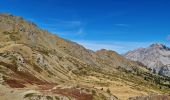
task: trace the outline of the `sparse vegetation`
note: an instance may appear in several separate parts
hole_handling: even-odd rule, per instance
[[[46,96],[47,100],[52,100],[54,99],[50,96]]]
[[[25,94],[24,97],[25,98],[29,98],[35,95],[33,94],[35,93],[27,93],[29,94]]]
[[[56,100],[60,100],[61,99],[57,96],[55,96],[55,98]]]
[[[92,90],[92,95],[95,95],[96,93],[96,91],[94,90]]]
[[[90,89],[86,89],[86,92],[90,92]]]
[[[5,36],[8,42],[4,45],[2,45],[2,48],[0,55],[0,72],[3,76],[3,84],[11,87],[12,89],[17,88],[24,88],[27,86],[33,88],[37,86],[36,90],[45,94],[46,95],[37,95],[33,93],[24,94],[24,98],[28,98],[36,95],[36,97],[41,98],[41,96],[49,100],[60,100],[60,95],[70,98],[74,98],[77,100],[107,100],[105,94],[112,97],[112,93],[114,94],[113,87],[124,87],[139,93],[143,92],[148,93],[152,91],[155,91],[159,93],[170,93],[170,78],[163,76],[158,75],[155,69],[151,74],[151,69],[148,68],[141,63],[137,62],[132,62],[123,58],[123,57],[117,54],[110,51],[105,50],[104,54],[99,55],[94,52],[90,51],[79,45],[52,35],[39,29],[32,24],[27,24],[26,21],[21,21],[20,25],[22,27],[14,26],[18,28],[12,30],[20,30],[20,32],[5,32],[0,33],[1,36]],[[16,54],[22,54],[24,61],[24,65],[18,62]],[[42,54],[44,61],[39,57],[36,61],[37,55],[35,54]],[[23,32],[28,32],[29,35],[34,38],[30,38]],[[47,91],[52,96],[47,96],[46,93]],[[22,41],[15,43],[13,42],[20,40],[20,37]],[[113,82],[122,82],[122,84],[117,84]],[[109,55],[105,55],[108,51]],[[2,44],[5,42],[2,40]],[[76,87],[75,84],[79,84]],[[33,41],[32,39],[37,39]],[[57,41],[57,46],[55,45]],[[22,28],[24,26],[24,29]]]
[[[107,93],[111,94],[111,93],[110,89],[107,89]]]
[[[38,71],[36,72],[41,73],[43,70],[40,68],[41,67],[36,64],[34,62],[33,65],[32,65],[35,71]]]

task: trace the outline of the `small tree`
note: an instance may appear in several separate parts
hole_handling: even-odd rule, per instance
[[[110,95],[111,92],[109,88],[107,89],[107,93],[109,93]]]
[[[153,68],[153,73],[156,74],[156,70],[154,69]]]
[[[158,78],[156,78],[155,81],[156,84],[160,84],[160,79]]]
[[[147,80],[147,77],[144,77],[144,80]]]

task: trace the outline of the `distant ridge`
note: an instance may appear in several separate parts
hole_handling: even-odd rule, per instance
[[[169,76],[170,78],[170,48],[165,45],[158,43],[156,43],[151,45],[147,48],[143,48],[137,49],[133,51],[131,51],[125,54],[125,57],[129,59],[134,61],[138,61],[142,63],[150,68],[155,72],[165,76]]]

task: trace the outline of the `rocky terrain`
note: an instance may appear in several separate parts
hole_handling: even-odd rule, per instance
[[[147,48],[142,48],[132,51],[129,52],[125,54],[125,57],[129,59],[134,61],[138,61],[140,62],[149,68],[152,69],[152,72],[157,73],[161,75],[170,77],[170,48],[162,44],[156,43],[151,45]]]
[[[170,95],[166,94],[162,95],[156,94],[152,94],[148,96],[141,96],[129,98],[129,100],[170,100]]]
[[[169,93],[170,89],[169,78],[153,74],[144,66],[136,62],[131,61],[127,59],[113,51],[107,50],[100,50],[96,52],[91,51],[76,43],[68,40],[63,39],[45,30],[40,29],[37,25],[31,22],[27,21],[20,17],[7,14],[0,14],[0,90],[0,100],[126,100],[131,97],[142,96],[157,93],[155,94],[160,94]]]

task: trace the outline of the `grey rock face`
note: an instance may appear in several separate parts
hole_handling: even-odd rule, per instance
[[[170,78],[170,48],[162,44],[160,44],[156,43],[151,45],[147,48],[140,48],[133,51],[131,51],[125,54],[124,56],[129,59],[134,61],[138,61],[140,62],[152,69],[152,71],[160,74],[165,76],[169,76]]]

